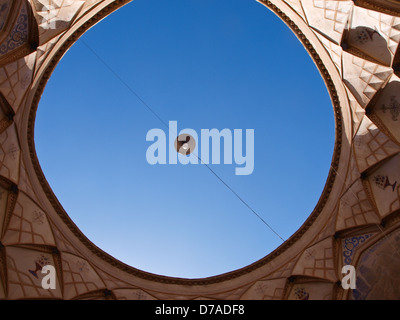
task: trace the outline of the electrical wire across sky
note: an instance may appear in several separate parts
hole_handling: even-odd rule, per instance
[[[170,126],[159,116],[149,104],[136,93],[126,82],[101,56],[82,39],[81,40],[82,42],[102,64],[123,84],[141,103],[145,107],[170,131]],[[195,154],[201,164],[204,164],[209,171],[229,190],[234,194],[236,198],[242,202],[249,210],[279,238],[282,242],[286,241],[282,236],[253,209],[233,188],[228,184],[207,164],[197,155]],[[177,132],[169,132],[175,136],[179,136]]]
[[[171,132],[171,128],[168,124],[134,89],[129,85],[127,83],[97,52],[82,39],[80,40],[87,48],[101,63],[104,66],[113,74],[118,81],[128,89],[130,93],[134,95],[147,110],[153,114],[162,124],[164,126],[169,130],[170,134],[173,134],[174,136],[178,136],[178,132]],[[194,156],[198,158],[199,162],[204,165],[233,195],[249,209],[251,213],[255,215],[263,224],[283,242],[287,241],[261,216],[261,215],[254,210],[250,204],[246,201],[223,179],[206,163],[202,160],[200,156],[194,153]],[[377,223],[376,225],[377,227],[384,236],[387,237],[383,229]],[[337,176],[343,179],[334,167],[330,165],[331,169],[335,172]],[[393,245],[394,252],[400,255],[397,249]],[[357,195],[352,192],[353,195],[358,199]],[[309,254],[313,256],[310,252]]]

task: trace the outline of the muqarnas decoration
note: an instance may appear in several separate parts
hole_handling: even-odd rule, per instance
[[[393,193],[395,189],[397,184],[397,181],[396,181],[392,184],[391,182],[390,184],[389,178],[388,176],[378,175],[377,174],[374,178],[374,181],[377,186],[383,190],[384,190],[388,187],[392,187],[392,189]]]
[[[31,269],[28,270],[34,277],[38,279],[38,271],[41,271],[43,267],[50,264],[50,263],[49,259],[45,256],[43,255],[41,255],[34,261],[35,265],[35,270],[31,270]]]
[[[384,103],[381,108],[381,111],[382,109],[383,113],[386,113],[387,110],[389,110],[392,116],[392,120],[395,121],[397,121],[400,113],[400,103],[397,101],[395,96],[392,96],[390,100],[390,102],[389,106],[386,106]]]
[[[309,293],[303,288],[296,288],[294,293],[297,299],[302,300],[308,300],[309,298]]]

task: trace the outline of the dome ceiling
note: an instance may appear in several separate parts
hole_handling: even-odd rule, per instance
[[[123,0],[22,0],[14,1],[0,0],[0,299],[31,299],[38,298],[77,299],[191,299],[201,298],[220,299],[339,299],[400,298],[400,284],[396,274],[400,260],[392,251],[400,246],[400,73],[400,14],[398,1],[273,0],[260,2],[281,18],[300,40],[316,64],[330,93],[336,121],[336,141],[331,170],[325,188],[315,209],[301,228],[275,251],[251,265],[229,273],[203,279],[180,279],[150,274],[121,263],[100,249],[83,235],[61,206],[43,175],[35,152],[34,129],[35,114],[44,88],[55,67],[63,55],[85,31],[129,1]],[[340,285],[343,265],[353,265],[357,273],[357,288],[350,291]],[[56,273],[56,289],[44,289],[41,284],[43,276],[40,271],[47,266],[52,266]],[[372,263],[379,263],[379,271]]]

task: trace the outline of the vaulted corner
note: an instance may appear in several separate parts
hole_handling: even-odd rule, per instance
[[[17,0],[13,1],[3,0],[0,3],[0,66],[2,66],[19,59],[35,51],[39,44],[38,26],[30,3],[26,0]]]

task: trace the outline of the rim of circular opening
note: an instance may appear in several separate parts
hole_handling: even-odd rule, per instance
[[[98,247],[85,236],[75,224],[64,209],[51,188],[40,166],[36,151],[34,140],[34,129],[36,113],[43,91],[57,64],[72,45],[90,28],[132,0],[116,0],[104,8],[94,16],[89,19],[71,34],[61,45],[48,64],[33,94],[33,98],[29,110],[27,134],[28,145],[30,158],[37,177],[49,201],[59,216],[74,235],[94,254],[106,262],[126,273],[145,279],[161,283],[189,285],[206,285],[230,280],[251,272],[263,266],[283,253],[302,237],[322,211],[329,197],[336,177],[342,145],[342,116],[340,104],[336,88],[329,73],[317,52],[299,27],[281,10],[270,1],[262,2],[289,27],[309,53],[315,63],[328,90],[333,107],[335,123],[335,137],[334,148],[331,165],[326,182],[320,197],[314,209],[302,225],[283,243],[264,257],[247,266],[225,273],[209,277],[192,279],[158,275],[135,268],[120,261]]]

